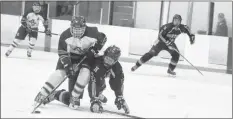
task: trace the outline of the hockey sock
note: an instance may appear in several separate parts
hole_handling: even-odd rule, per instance
[[[173,71],[176,67],[177,63],[175,61],[171,60],[171,62],[169,64],[169,69],[171,69]]]
[[[88,83],[90,78],[90,71],[89,69],[85,67],[84,69],[84,67],[80,69],[79,75],[76,82],[73,90],[71,94],[72,94],[73,97],[80,97],[82,94],[85,87]]]
[[[14,39],[12,43],[9,47],[10,52],[11,51],[18,46],[21,41],[22,40],[17,39]]]
[[[59,90],[55,95],[55,99],[63,103],[68,106],[69,105],[70,95],[70,94],[67,90],[66,92],[63,88],[63,90]]]
[[[36,41],[36,39],[34,38],[30,38],[29,46],[28,47],[28,51],[31,52],[35,45]]]
[[[45,96],[49,95],[56,86],[62,82],[66,74],[64,70],[57,70],[53,73],[52,73],[47,81],[46,83],[45,81],[45,83],[41,90],[41,94]]]

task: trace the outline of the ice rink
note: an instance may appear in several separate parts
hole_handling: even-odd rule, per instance
[[[132,115],[147,118],[197,118],[201,117],[216,118],[214,117],[223,118],[225,117],[232,118],[232,75],[220,73],[203,72],[205,76],[201,76],[196,70],[189,70],[177,69],[177,78],[168,77],[166,73],[167,67],[163,67],[148,65],[144,65],[134,72],[130,72],[130,68],[134,65],[131,63],[121,62],[125,73],[125,81],[124,96],[129,106]],[[83,100],[81,100],[81,110],[72,110],[60,103],[56,101],[53,102],[40,109],[42,114],[30,114],[34,98],[48,77],[55,69],[58,58],[58,54],[39,51],[33,51],[31,60],[26,57],[26,49],[15,49],[8,59],[4,55],[6,51],[6,47],[1,46],[1,117],[4,118],[10,117],[31,118],[33,117],[38,118],[44,117],[51,118],[104,118],[112,118],[123,117],[121,116],[107,113],[99,114],[92,113],[88,110],[90,106],[89,99],[86,88]],[[108,103],[103,105],[103,108],[114,111],[118,111],[114,104],[115,96],[108,84],[108,78],[107,81],[107,88],[103,93],[108,99]],[[59,89],[63,88],[67,89],[67,82],[65,82]],[[119,112],[123,112],[121,109]]]

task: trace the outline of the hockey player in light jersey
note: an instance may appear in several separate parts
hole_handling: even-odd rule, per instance
[[[103,97],[102,93],[106,87],[105,80],[106,77],[110,77],[109,82],[111,88],[114,92],[116,97],[115,102],[115,104],[119,110],[124,108],[125,113],[129,114],[129,108],[123,96],[124,76],[124,75],[121,64],[118,61],[119,58],[121,54],[121,52],[119,48],[113,45],[113,46],[108,47],[105,51],[103,56],[100,56],[93,59],[93,63],[91,69],[91,73],[90,80],[88,85],[88,89],[89,95],[91,99],[90,104],[91,102],[90,111],[98,113],[103,111],[103,109],[102,104],[103,100],[107,101],[107,99]],[[55,99],[69,106],[72,100],[69,98],[72,98],[71,94],[63,89],[58,91],[57,91],[55,95]],[[77,105],[76,110],[80,104],[77,104]]]
[[[71,22],[71,26],[61,34],[59,41],[58,48],[58,52],[59,58],[57,64],[56,71],[51,74],[49,78],[45,83],[41,90],[36,97],[34,101],[38,103],[46,97],[54,88],[56,86],[67,76],[69,78],[68,83],[68,87],[69,93],[71,93],[72,98],[70,98],[72,103],[70,104],[70,108],[75,103],[80,100],[74,96],[77,95],[82,95],[83,90],[86,84],[87,85],[88,84],[90,77],[90,63],[93,62],[93,58],[95,54],[97,54],[99,50],[101,50],[107,40],[105,34],[103,33],[98,32],[98,31],[97,27],[88,27],[84,18],[84,17],[80,16],[76,16],[72,18]],[[87,57],[81,64],[78,68],[79,69],[75,69],[76,66],[86,55]],[[53,96],[49,97],[53,99]]]
[[[27,35],[29,35],[29,45],[27,51],[27,56],[30,57],[31,57],[32,50],[34,47],[37,39],[38,33],[38,27],[40,19],[42,21],[45,28],[45,31],[46,35],[51,36],[51,32],[48,27],[48,20],[45,12],[40,9],[42,8],[39,2],[34,2],[32,8],[28,9],[24,14],[21,20],[21,25],[18,30],[16,34],[15,38],[12,43],[9,47],[9,48],[5,54],[8,57],[10,55],[14,48],[15,48],[19,45],[22,40],[24,40]]]
[[[131,71],[134,71],[144,63],[151,59],[153,56],[157,56],[160,52],[160,51],[165,50],[169,52],[172,57],[168,68],[167,73],[171,75],[176,75],[176,73],[174,71],[178,62],[180,56],[178,52],[176,52],[176,50],[179,51],[175,43],[174,43],[177,36],[181,34],[181,33],[185,33],[189,36],[190,40],[190,43],[193,44],[195,40],[195,35],[191,34],[189,29],[188,26],[181,24],[182,19],[180,15],[176,14],[177,15],[174,15],[172,23],[170,23],[163,25],[160,29],[158,38],[159,40],[158,42],[154,44],[150,51],[143,55],[136,63],[131,69]]]

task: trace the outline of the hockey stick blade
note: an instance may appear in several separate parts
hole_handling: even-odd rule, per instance
[[[147,119],[145,118],[144,118],[132,115],[118,112],[111,111],[107,110],[103,110],[103,112],[110,113],[110,114],[114,114],[127,117],[131,118],[142,119]]]
[[[203,76],[204,76],[202,72],[190,62],[189,61],[189,60],[184,57],[180,52],[175,49],[174,50],[182,57],[193,67]]]

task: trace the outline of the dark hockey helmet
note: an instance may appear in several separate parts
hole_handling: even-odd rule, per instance
[[[120,48],[114,45],[113,45],[109,47],[104,51],[104,65],[107,67],[109,67],[115,64],[118,60],[121,55],[121,51]]]
[[[84,34],[86,29],[86,22],[84,17],[82,16],[74,16],[73,18],[72,16],[71,25],[70,31],[73,36],[73,37],[77,38],[81,38]]]
[[[173,24],[177,26],[181,24],[182,19],[181,15],[177,14],[176,13],[173,17]]]
[[[41,6],[39,2],[34,2],[32,6],[32,8],[35,13],[39,13],[41,10]]]

